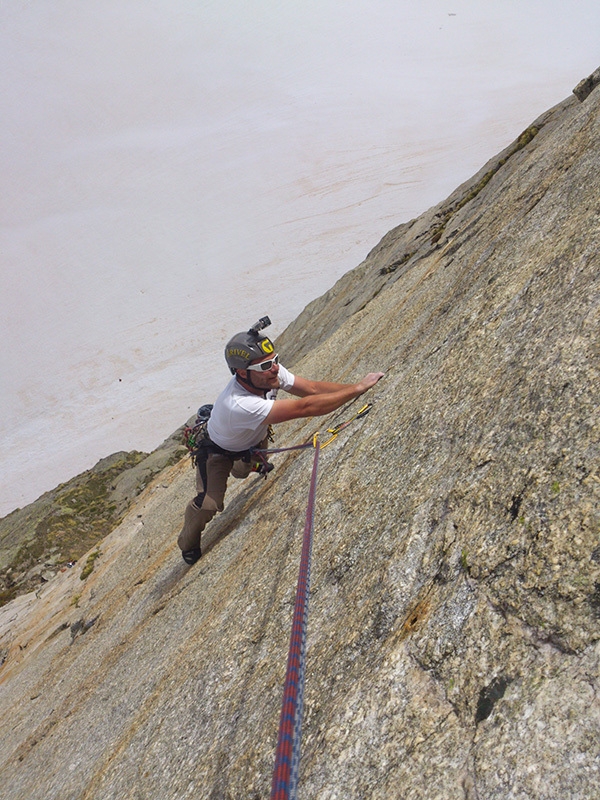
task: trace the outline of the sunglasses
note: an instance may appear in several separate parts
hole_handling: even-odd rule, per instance
[[[259,363],[254,365],[249,365],[245,368],[248,370],[255,371],[269,371],[275,363],[276,366],[279,362],[279,358],[277,353],[273,358]]]

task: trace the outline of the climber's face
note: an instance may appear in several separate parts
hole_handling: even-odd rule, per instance
[[[275,354],[271,354],[262,358],[256,359],[250,363],[253,369],[249,370],[239,370],[243,378],[250,379],[251,384],[260,389],[264,389],[268,390],[278,388],[279,384],[278,374],[279,370],[278,356]]]

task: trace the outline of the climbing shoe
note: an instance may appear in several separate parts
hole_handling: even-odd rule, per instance
[[[274,465],[270,462],[257,461],[253,463],[251,471],[265,476],[274,469]]]
[[[182,551],[182,556],[184,560],[187,564],[192,565],[196,563],[200,558],[202,554],[200,548],[196,548],[186,551]]]

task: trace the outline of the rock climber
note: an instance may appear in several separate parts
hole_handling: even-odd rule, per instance
[[[196,487],[198,494],[186,507],[183,527],[177,540],[186,564],[194,564],[201,556],[201,533],[216,513],[223,510],[228,477],[245,478],[253,471],[265,474],[274,466],[252,452],[252,448],[266,449],[270,426],[297,418],[325,415],[364,393],[383,377],[383,372],[368,373],[358,384],[343,384],[309,380],[293,374],[280,363],[272,341],[260,332],[270,324],[269,317],[263,317],[247,331],[238,333],[230,339],[225,348],[225,358],[233,376],[216,401],[201,435],[196,452]],[[275,399],[280,388],[300,399]]]

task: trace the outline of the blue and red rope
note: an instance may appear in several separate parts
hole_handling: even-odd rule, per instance
[[[315,440],[315,452],[310,485],[294,611],[282,705],[271,794],[271,800],[295,800],[299,767],[304,686],[307,625],[314,515],[318,465],[320,446]]]

